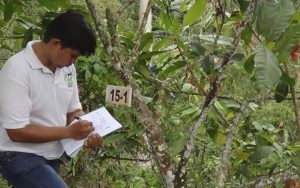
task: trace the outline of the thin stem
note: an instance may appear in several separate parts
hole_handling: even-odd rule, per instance
[[[300,111],[298,103],[297,96],[295,89],[295,87],[294,86],[290,86],[290,90],[292,97],[294,108],[294,110],[296,118],[297,131],[296,138],[298,141],[300,138]],[[287,64],[283,64],[285,65],[285,71],[289,76],[290,74],[290,72],[288,67]]]

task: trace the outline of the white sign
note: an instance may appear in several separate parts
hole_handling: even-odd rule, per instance
[[[106,88],[106,102],[113,103],[113,104],[122,105],[126,106],[131,107],[132,93],[132,88],[130,87],[124,87],[120,86],[108,85]]]

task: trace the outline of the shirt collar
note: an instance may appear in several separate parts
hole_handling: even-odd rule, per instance
[[[32,45],[38,42],[40,42],[40,40],[36,40],[28,42],[25,49],[24,50],[24,54],[25,58],[33,70],[34,69],[42,69],[44,73],[52,73],[48,68],[43,65],[37,56],[32,48]]]

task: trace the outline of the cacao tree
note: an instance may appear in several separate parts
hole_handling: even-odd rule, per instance
[[[109,110],[123,125],[123,129],[105,138],[103,147],[90,156],[83,151],[67,165],[64,176],[72,187],[92,186],[147,187],[227,187],[263,186],[267,184],[283,185],[283,182],[298,181],[300,147],[299,143],[300,121],[297,92],[299,88],[296,79],[299,33],[299,2],[292,0],[223,0],[169,0],[127,1],[119,0],[102,2],[95,0],[54,0],[50,1],[38,0],[3,0],[0,4],[1,17],[0,42],[0,54],[1,64],[11,55],[21,49],[29,40],[40,39],[46,25],[54,16],[68,8],[78,9],[88,17],[97,32],[98,42],[97,54],[90,57],[79,57],[77,65],[81,99],[86,112],[105,105]],[[133,103],[131,108],[105,104],[105,88],[107,84],[130,86],[133,90]],[[148,16],[152,12],[152,29],[144,31]],[[141,2],[145,2],[143,10],[143,19],[138,13]]]

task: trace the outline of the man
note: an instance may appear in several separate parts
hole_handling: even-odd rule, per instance
[[[4,65],[0,73],[0,162],[1,170],[3,175],[13,187],[44,188],[63,188],[68,187],[58,174],[60,162],[59,158],[63,155],[64,151],[60,142],[61,139],[71,138],[79,140],[86,139],[85,146],[92,149],[101,145],[102,139],[98,134],[93,135],[89,135],[94,129],[91,122],[81,120],[69,126],[65,126],[73,121],[75,117],[83,115],[82,107],[79,101],[75,67],[76,59],[79,55],[89,55],[95,52],[96,44],[96,40],[92,28],[81,14],[73,10],[69,10],[54,19],[47,28],[42,41],[33,41],[29,42],[24,50],[11,57]]]

